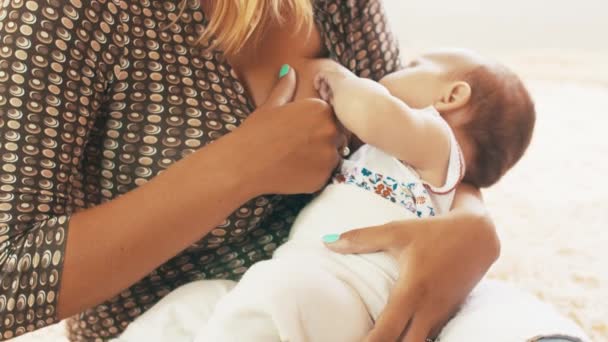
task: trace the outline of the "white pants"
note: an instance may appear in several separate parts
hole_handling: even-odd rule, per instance
[[[279,249],[271,260],[260,262],[252,266],[234,288],[220,300],[206,325],[201,329],[196,341],[288,341],[292,342],[321,341],[341,342],[360,341],[370,329],[388,300],[388,296],[397,276],[397,264],[383,252],[364,256],[352,255],[340,255],[327,250],[322,245],[317,249],[299,246],[290,241]]]

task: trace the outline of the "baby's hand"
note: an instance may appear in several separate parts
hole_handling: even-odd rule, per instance
[[[335,70],[328,70],[320,71],[316,76],[314,80],[314,86],[319,94],[320,98],[328,103],[333,106],[334,104],[334,97],[335,89],[340,86],[340,83],[344,80],[355,76],[349,71],[343,68],[339,68]]]

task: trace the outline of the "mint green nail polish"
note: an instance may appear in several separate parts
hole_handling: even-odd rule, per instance
[[[289,72],[290,68],[291,67],[287,64],[283,64],[281,68],[279,74],[279,78],[281,78],[285,76]]]
[[[322,236],[322,239],[324,243],[332,243],[336,242],[340,239],[340,235],[338,234],[330,234]]]

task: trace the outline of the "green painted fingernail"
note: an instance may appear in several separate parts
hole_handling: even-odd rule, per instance
[[[291,67],[287,64],[283,64],[281,68],[279,74],[279,78],[281,78],[285,76],[289,72],[290,68]]]
[[[332,243],[337,242],[340,238],[340,234],[329,234],[323,236],[322,239],[324,243]]]

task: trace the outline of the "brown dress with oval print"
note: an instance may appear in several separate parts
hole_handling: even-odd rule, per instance
[[[198,0],[189,0],[180,21],[166,30],[162,30],[178,13],[178,1],[70,0],[6,0],[0,10],[0,341],[56,322],[56,306],[61,279],[64,250],[71,213],[111,200],[143,184],[181,158],[234,129],[254,110],[253,101],[221,52],[205,53],[193,43],[205,27],[205,17]],[[285,240],[295,216],[310,197],[304,196],[263,196],[250,201],[237,210],[202,240],[194,244],[115,297],[70,319],[68,325],[70,340],[105,340],[120,333],[130,322],[177,286],[199,279],[238,278],[254,262],[270,257],[274,249]],[[399,67],[397,46],[388,28],[380,0],[315,0],[315,23],[328,56],[360,75],[377,79]]]

